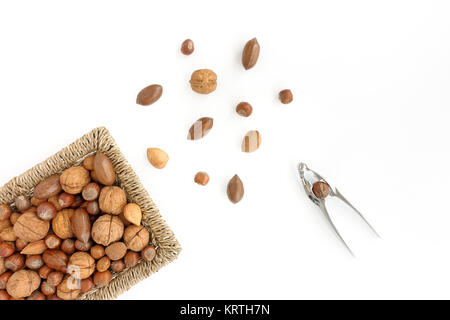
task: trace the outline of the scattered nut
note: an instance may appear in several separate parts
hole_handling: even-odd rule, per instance
[[[149,162],[156,168],[161,169],[165,167],[169,159],[169,157],[167,153],[163,150],[158,148],[148,148],[147,151],[147,157]]]
[[[244,192],[244,187],[242,182],[238,175],[235,175],[229,182],[227,188],[227,193],[229,200],[233,203],[238,203],[243,198]]]
[[[195,175],[194,180],[194,182],[203,186],[207,185],[210,179],[208,174],[205,172],[199,172]]]
[[[213,119],[208,117],[203,117],[199,119],[190,127],[187,138],[189,140],[197,140],[202,138],[206,136],[212,128],[213,126]]]
[[[185,55],[189,55],[193,53],[194,49],[194,44],[192,40],[191,39],[187,39],[182,43],[181,48],[181,52]]]
[[[249,117],[252,113],[253,109],[251,105],[247,102],[240,102],[236,107],[236,112],[240,115],[244,117]]]
[[[216,90],[217,86],[217,77],[216,73],[211,70],[207,69],[201,69],[195,71],[192,73],[190,82],[192,90],[198,93],[203,94],[208,94]]]
[[[143,106],[147,106],[152,104],[156,102],[161,96],[163,92],[163,88],[162,86],[157,84],[153,84],[153,85],[148,86],[141,90],[138,95],[136,101],[136,103]]]
[[[314,182],[312,190],[315,196],[320,199],[324,199],[328,196],[330,191],[329,186],[327,183],[320,181],[319,181],[315,183]]]
[[[260,50],[260,46],[256,38],[253,38],[247,42],[243,50],[242,57],[242,63],[245,69],[247,70],[253,68],[256,64],[259,56]]]
[[[261,143],[261,136],[258,130],[254,130],[247,132],[247,133],[244,137],[242,144],[242,151],[245,152],[250,153],[255,151],[260,147]]]
[[[286,89],[279,92],[279,97],[280,101],[284,104],[288,104],[292,102],[293,100],[293,95],[291,91],[292,90]]]

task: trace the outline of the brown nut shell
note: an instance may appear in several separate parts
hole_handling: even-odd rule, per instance
[[[71,219],[75,211],[76,210],[70,209],[64,209],[60,211],[59,211],[54,219],[53,218],[52,224],[52,228],[54,232],[59,238],[64,239],[68,239],[74,237],[71,224]]]
[[[147,156],[148,160],[152,165],[153,166],[158,169],[163,169],[166,165],[169,159],[169,157],[167,153],[163,150],[159,148],[148,148],[147,151]]]
[[[12,274],[7,283],[6,288],[9,295],[14,298],[24,298],[30,296],[32,292],[39,288],[41,281],[40,276],[36,272],[28,270],[21,270]]]
[[[60,184],[64,191],[70,194],[77,194],[81,192],[84,187],[90,182],[90,175],[88,170],[81,166],[72,167],[67,169],[61,174],[60,179]]]
[[[122,242],[116,242],[109,245],[109,246],[105,248],[105,252],[108,257],[113,261],[121,259],[124,257],[127,251],[127,246]]]
[[[206,136],[212,128],[213,126],[214,120],[211,118],[207,117],[203,117],[194,122],[194,123],[189,130],[187,138],[189,140],[198,140]]]
[[[256,64],[259,57],[260,50],[260,46],[256,38],[253,38],[247,42],[243,50],[242,57],[242,63],[243,65],[246,70],[253,68]]]
[[[127,221],[133,224],[138,226],[141,224],[142,214],[140,207],[137,204],[133,203],[129,203],[124,207],[123,214],[124,216]]]
[[[105,246],[107,246],[113,242],[117,241],[121,239],[124,233],[124,225],[120,218],[116,216],[106,214],[99,217],[94,223],[92,227],[91,235],[93,240],[98,244]]]
[[[138,94],[136,101],[136,103],[143,106],[147,106],[152,104],[156,102],[161,96],[163,92],[163,87],[160,85],[156,84],[152,84],[142,89]]]
[[[190,82],[192,90],[198,93],[203,94],[208,94],[216,90],[217,86],[217,76],[215,72],[209,69],[201,69],[193,72],[191,76]]]
[[[64,300],[72,300],[76,299],[79,295],[80,294],[81,282],[80,280],[72,277],[66,277],[57,287],[57,293],[56,293],[58,297]]]
[[[53,249],[48,249],[43,253],[42,258],[45,264],[52,269],[65,273],[67,269],[68,258],[66,254],[63,252],[59,250]]]
[[[95,179],[102,184],[108,186],[112,185],[115,181],[116,175],[114,168],[110,159],[105,154],[101,152],[97,152],[94,159],[94,165]]]
[[[102,188],[99,199],[100,210],[106,213],[117,215],[121,214],[125,205],[126,205],[127,201],[125,193],[120,187],[114,186],[107,186]]]
[[[70,257],[67,268],[67,273],[74,277],[78,279],[85,279],[91,276],[91,275],[95,270],[95,261],[88,253],[84,252],[76,252]]]
[[[45,245],[45,240],[41,240],[34,242],[30,243],[23,248],[20,253],[22,254],[31,255],[39,255],[43,253],[47,248],[46,243]]]
[[[56,174],[49,177],[41,182],[35,187],[34,192],[34,197],[41,200],[50,198],[58,194],[62,191],[62,188],[60,182],[60,174]]]
[[[77,209],[76,209],[72,216],[70,220],[73,234],[77,237],[77,239],[85,243],[89,242],[91,231],[91,224],[90,219],[88,214],[84,209],[80,208],[79,208]]]
[[[229,182],[227,188],[227,193],[229,200],[233,203],[238,203],[243,198],[244,194],[244,187],[242,182],[238,175],[235,175]]]
[[[131,225],[126,228],[123,236],[125,244],[126,244],[127,248],[133,251],[138,252],[140,251],[148,245],[150,237],[148,230],[143,226],[139,226]]]
[[[18,237],[27,242],[34,242],[43,239],[47,235],[50,225],[48,221],[44,221],[38,218],[35,213],[30,212],[26,212],[19,217],[14,225],[14,234]]]

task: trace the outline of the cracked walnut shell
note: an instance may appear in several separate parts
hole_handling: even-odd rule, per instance
[[[30,296],[35,290],[39,288],[41,280],[39,276],[36,272],[28,270],[21,270],[12,274],[8,281],[6,285],[6,289],[9,295],[14,298],[24,298]]]
[[[84,252],[76,252],[70,257],[67,268],[67,272],[76,278],[82,280],[90,277],[95,270],[95,260],[88,253]]]
[[[216,73],[211,70],[207,69],[201,69],[195,71],[192,73],[190,82],[192,90],[198,93],[203,94],[208,94],[216,90],[217,84],[217,77]]]
[[[131,225],[126,228],[123,236],[125,244],[129,249],[133,251],[138,252],[145,248],[149,242],[150,235],[148,231],[145,227],[141,226]]]

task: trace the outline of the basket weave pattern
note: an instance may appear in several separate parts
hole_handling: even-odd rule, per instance
[[[142,211],[142,225],[150,231],[151,237],[151,243],[157,247],[157,254],[153,261],[147,263],[141,259],[140,263],[134,267],[129,268],[114,276],[111,282],[105,287],[94,289],[78,298],[79,299],[100,300],[113,299],[139,282],[177,258],[181,250],[180,246],[173,233],[161,216],[158,210],[133,170],[117,146],[114,140],[106,128],[102,127],[93,130],[51,157],[10,181],[0,188],[0,203],[12,203],[18,195],[30,196],[34,188],[39,182],[56,173],[60,173],[64,170],[75,165],[81,164],[85,157],[98,151],[102,152],[111,159],[117,175],[118,183],[125,191],[129,200],[139,205]]]

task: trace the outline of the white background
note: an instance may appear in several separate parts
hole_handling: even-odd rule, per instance
[[[184,248],[179,259],[122,295],[122,299],[271,298],[450,298],[450,213],[447,199],[449,186],[450,10],[449,1],[188,1],[3,1],[0,5],[0,31],[1,185],[99,125],[108,127]],[[343,194],[360,209],[383,237],[378,240],[352,212],[337,201],[329,204],[341,232],[357,256],[350,257],[317,208],[308,200],[300,186],[295,165],[302,160],[340,188]],[[187,83],[193,70],[207,67],[218,73],[218,90],[207,96],[195,94]],[[204,140],[186,141],[188,127],[200,116],[214,117],[214,128]],[[239,61],[244,44],[256,36],[262,48],[256,67],[246,72]],[[165,87],[162,98],[155,104],[144,108],[135,104],[136,95],[143,87],[157,82]],[[245,198],[235,206],[226,197],[226,183],[236,173],[244,180]],[[161,147],[169,153],[171,159],[164,170],[153,169],[146,160],[146,147]],[[251,155],[240,152],[241,139],[248,130],[259,129],[263,140],[261,148]],[[251,118],[242,118],[233,111],[239,101],[249,101],[255,109]],[[295,102],[284,106],[276,99],[279,89],[292,88]],[[188,37],[195,41],[195,53],[187,57],[179,53],[180,43]],[[208,187],[193,184],[193,176],[201,169],[212,176]]]

